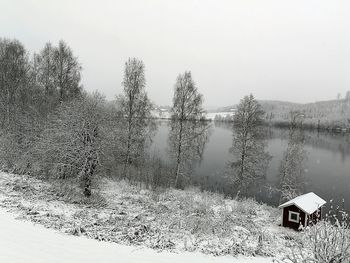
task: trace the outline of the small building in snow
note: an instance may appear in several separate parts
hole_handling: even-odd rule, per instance
[[[280,205],[279,208],[282,208],[283,212],[282,213],[282,226],[292,228],[298,231],[302,227],[306,226],[312,222],[316,223],[321,217],[322,206],[327,202],[321,198],[311,191],[310,193],[305,194],[299,196],[287,202]]]

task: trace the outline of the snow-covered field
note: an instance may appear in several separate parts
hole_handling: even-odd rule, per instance
[[[204,263],[208,262],[217,263],[232,263],[236,262],[247,263],[266,263],[273,261],[267,258],[246,258],[242,257],[234,258],[226,256],[219,257],[215,257],[198,253],[191,253],[185,252],[181,253],[161,252],[157,252],[151,249],[120,245],[113,243],[95,241],[84,237],[69,236],[43,227],[32,223],[14,219],[14,215],[0,209],[0,263],[49,263],[53,262],[76,263],[94,263],[98,262],[105,263],[125,262],[134,263],[155,263],[159,262],[176,263],[184,262],[199,263]]]
[[[271,262],[274,257],[281,258],[288,249],[289,240],[293,239],[297,233],[278,226],[279,218],[279,209],[259,204],[252,200],[238,201],[224,198],[217,194],[202,192],[196,189],[179,190],[168,189],[158,193],[128,184],[128,183],[99,178],[100,192],[95,192],[93,201],[75,198],[68,194],[61,195],[67,189],[60,189],[48,182],[28,176],[22,176],[0,172],[0,258],[0,262],[162,262]],[[10,214],[5,211],[16,214],[17,220]],[[17,257],[18,261],[10,260]],[[29,256],[29,261],[23,258]],[[51,261],[47,261],[48,256]]]

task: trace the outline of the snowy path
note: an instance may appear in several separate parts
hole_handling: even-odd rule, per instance
[[[96,262],[107,263],[118,262],[139,263],[143,262],[148,263],[156,263],[161,262],[172,263],[178,262],[205,263],[209,262],[214,263],[271,263],[272,259],[260,258],[244,258],[222,257],[214,257],[205,255],[198,253],[184,253],[178,254],[167,252],[158,253],[150,249],[141,249],[104,242],[100,242],[82,237],[68,236],[32,223],[16,220],[12,214],[0,209],[0,263],[44,263],[61,262],[66,263],[71,262],[77,263],[81,262],[88,263]]]

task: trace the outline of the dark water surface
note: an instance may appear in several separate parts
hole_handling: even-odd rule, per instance
[[[332,199],[334,204],[339,204],[343,205],[342,200],[343,198],[346,210],[350,211],[350,134],[344,134],[320,133],[317,132],[305,131],[306,140],[305,149],[308,154],[305,168],[305,192],[313,191],[328,202]],[[206,145],[202,162],[196,167],[192,177],[194,184],[199,185],[203,188],[209,190],[230,193],[230,187],[228,180],[225,176],[225,172],[228,161],[233,158],[229,151],[232,144],[232,132],[230,124],[218,124],[212,123],[211,134],[209,140]],[[266,181],[263,185],[250,194],[255,199],[275,206],[279,203],[279,193],[276,189],[278,185],[278,172],[281,159],[288,142],[288,130],[274,128],[270,128],[268,134],[268,141],[267,150],[272,157],[268,169]],[[168,159],[167,149],[168,125],[168,121],[160,121],[157,132],[155,136],[151,151],[160,154],[164,159]]]

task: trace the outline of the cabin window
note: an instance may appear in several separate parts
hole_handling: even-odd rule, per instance
[[[298,212],[289,211],[289,216],[288,220],[291,222],[299,223],[299,218],[300,216]]]

